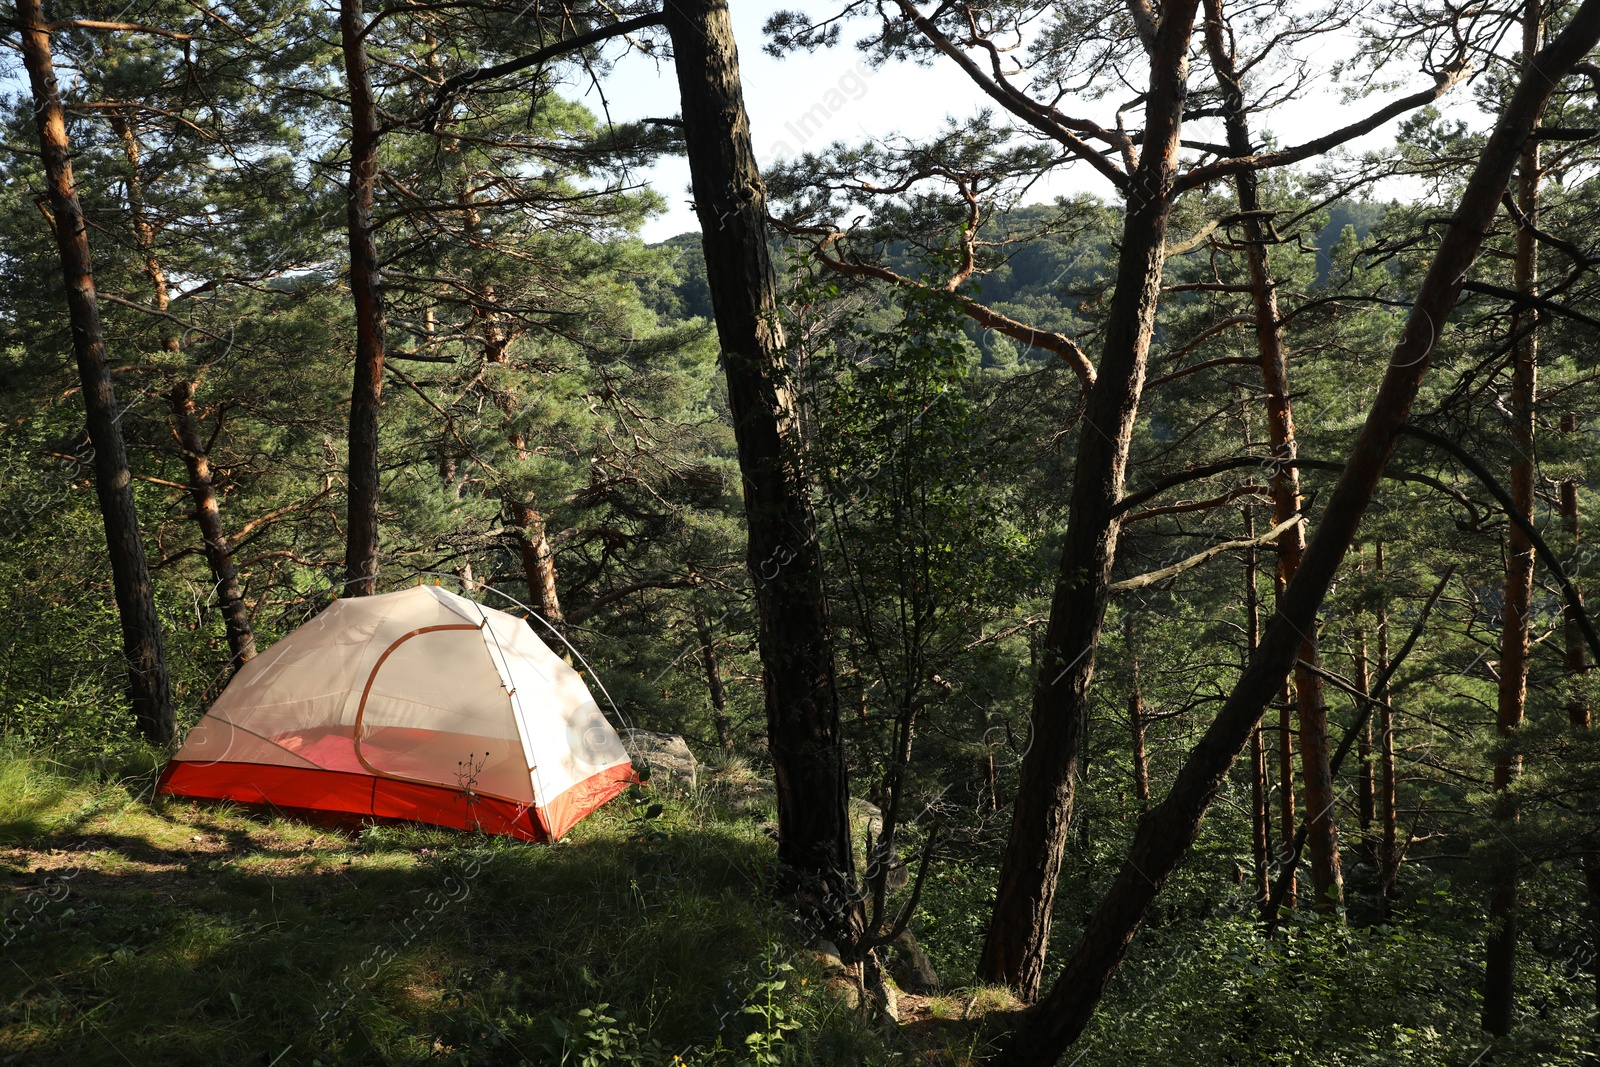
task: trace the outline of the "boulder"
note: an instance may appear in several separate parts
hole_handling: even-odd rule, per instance
[[[892,977],[881,973],[873,991],[873,1000],[882,1020],[891,1023],[898,1023],[900,1019],[899,1002],[899,993]]]
[[[930,960],[909,930],[905,930],[893,942],[888,968],[896,983],[907,992],[919,994],[933,994],[938,992],[940,987],[939,977]]]
[[[854,830],[864,837],[869,837],[876,843],[883,830],[883,814],[878,806],[870,802],[853,796],[850,800],[850,813]],[[898,891],[909,882],[910,872],[900,861],[900,855],[897,851],[886,859],[890,867],[885,887],[891,892]],[[873,856],[867,857],[869,879],[872,873]]]
[[[855,981],[848,977],[841,976],[828,979],[825,986],[826,991],[833,997],[846,1005],[850,1009],[859,1009],[861,1002],[860,989]]]
[[[693,788],[697,785],[698,763],[682,735],[661,733],[635,728],[626,728],[617,732],[636,769],[642,770],[647,765],[651,772],[651,783],[661,789],[672,785]]]
[[[882,833],[883,818],[881,810],[877,805],[858,797],[851,797],[849,801],[850,813],[852,819],[861,830],[868,832],[875,838]]]
[[[839,949],[830,941],[822,939],[815,942],[811,949],[813,960],[825,976],[834,976],[846,973],[847,969],[842,960]]]

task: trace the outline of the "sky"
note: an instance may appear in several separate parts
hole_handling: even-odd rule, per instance
[[[865,24],[845,25],[840,47],[776,59],[763,52],[762,23],[777,8],[799,6],[804,0],[781,3],[733,0],[732,8],[747,105],[758,162],[764,165],[840,141],[855,142],[897,134],[916,137],[937,132],[949,116],[968,117],[992,102],[946,60],[925,68],[902,62],[873,71],[849,42],[865,34]],[[1354,103],[1344,102],[1326,70],[1351,48],[1349,39],[1331,38],[1299,57],[1312,67],[1314,91],[1304,100],[1273,112],[1268,128],[1286,145],[1338,128],[1379,107],[1385,96]],[[637,52],[620,57],[612,73],[603,79],[604,107],[615,122],[678,114],[676,79],[670,64]],[[644,239],[652,242],[699,229],[690,204],[687,162],[674,156],[634,175],[663,195],[668,209],[645,226]],[[1066,167],[1032,190],[1031,201],[1085,191],[1109,196],[1107,181],[1084,165]],[[1222,141],[1220,119],[1188,123],[1185,135]],[[1353,144],[1356,149],[1380,147],[1391,142],[1395,123]],[[591,84],[581,98],[590,108],[603,113],[601,97]],[[1426,86],[1432,80],[1417,74],[1402,80],[1406,93]],[[1109,123],[1107,101],[1084,113]]]
[[[831,0],[730,0],[757,160],[763,166],[839,141],[854,142],[897,135],[917,138],[937,132],[949,117],[965,118],[994,103],[946,59],[925,67],[900,62],[873,70],[850,43],[867,32],[865,23],[846,24],[839,47],[775,58],[764,53],[763,22],[779,8],[799,8],[817,16],[839,7]],[[1297,143],[1346,124],[1375,109],[1389,97],[1381,94],[1355,103],[1344,101],[1327,70],[1352,50],[1349,37],[1323,37],[1302,48],[1299,58],[1308,66],[1313,90],[1302,99],[1271,112],[1264,126],[1283,144]],[[679,113],[677,82],[671,63],[636,51],[622,55],[599,83],[573,83],[570,90],[595,112],[619,122]],[[646,223],[642,236],[651,243],[699,228],[690,204],[688,165],[682,156],[665,158],[633,175],[653,188],[665,199],[666,211]],[[1110,196],[1109,183],[1083,164],[1058,169],[1031,189],[1027,203],[1080,192]],[[1184,136],[1223,141],[1220,118],[1187,122]],[[1398,120],[1350,145],[1353,150],[1381,148],[1391,142]],[[0,71],[0,92],[25,92],[19,63]],[[1085,106],[1081,113],[1111,126],[1110,101]],[[1389,93],[1408,92],[1425,87],[1432,80],[1413,72]],[[1417,190],[1385,187],[1380,195],[1416,194]],[[1459,104],[1451,111],[1471,111]]]

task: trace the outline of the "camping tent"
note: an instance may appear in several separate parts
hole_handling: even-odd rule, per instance
[[[355,821],[364,816],[418,821],[537,840],[553,840],[635,780],[627,753],[576,671],[550,650],[521,619],[429,585],[399,592],[339,600],[244,666],[192,731],[160,777],[159,788],[167,793],[335,813]]]

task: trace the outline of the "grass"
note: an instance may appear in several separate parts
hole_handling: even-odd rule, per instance
[[[712,792],[669,803],[662,817],[645,822],[620,800],[584,822],[558,846],[538,846],[427,828],[372,828],[356,836],[223,806],[151,799],[149,773],[108,781],[64,772],[36,759],[0,759],[0,881],[7,889],[0,991],[0,1063],[184,1064],[859,1063],[918,1055],[827,994],[789,919],[765,888],[775,849],[752,818],[722,811]]]

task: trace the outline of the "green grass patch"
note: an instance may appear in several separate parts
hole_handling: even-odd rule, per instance
[[[0,847],[8,890],[0,992],[0,1062],[314,1064],[675,1063],[854,1063],[895,1057],[878,1032],[828,995],[766,885],[774,847],[748,818],[719,820],[709,798],[667,803],[664,815],[645,824],[619,803],[586,820],[564,843],[543,847],[422,827],[381,827],[349,835],[221,805],[149,800],[148,778],[98,781],[27,759],[0,760]]]

